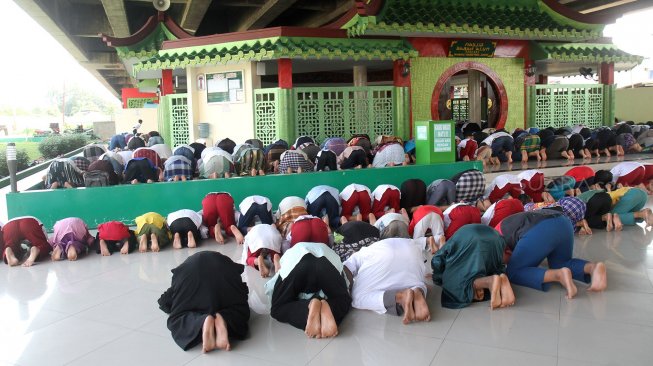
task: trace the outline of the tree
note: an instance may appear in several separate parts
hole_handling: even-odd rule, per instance
[[[52,89],[48,91],[48,96],[52,103],[60,113],[64,113],[68,117],[82,111],[98,111],[111,116],[115,111],[115,106],[109,101],[76,84],[71,85],[66,85],[65,94],[63,89]],[[65,106],[63,105],[65,97]]]

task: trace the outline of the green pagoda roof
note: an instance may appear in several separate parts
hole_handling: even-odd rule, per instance
[[[306,59],[321,59],[384,60],[406,59],[417,56],[417,51],[407,42],[403,40],[369,39],[298,37],[277,36],[272,37],[180,48],[166,49],[159,51],[157,56],[145,61],[134,65],[134,71],[184,68],[188,66],[199,66],[221,64],[226,64],[232,62],[257,61],[285,58]]]
[[[641,56],[633,55],[621,50],[612,44],[584,43],[569,43],[565,44],[555,43],[538,43],[541,50],[546,54],[546,58],[564,62],[613,63],[630,63],[639,64],[645,59]]]
[[[358,11],[349,15],[350,19],[341,21],[341,28],[346,29],[350,36],[369,35],[420,35],[424,34],[440,36],[449,35],[458,37],[472,36],[476,37],[540,40],[580,41],[600,37],[605,25],[576,20],[585,18],[580,14],[573,19],[560,13],[557,5],[553,5],[548,0],[371,0],[357,1]]]

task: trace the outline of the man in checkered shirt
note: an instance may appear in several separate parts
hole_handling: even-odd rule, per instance
[[[313,163],[309,161],[307,155],[303,152],[299,150],[287,150],[281,155],[281,159],[279,165],[279,173],[282,174],[300,173],[308,171],[313,171],[314,167]]]
[[[474,169],[469,169],[458,174],[451,179],[456,184],[456,199],[460,202],[474,202],[479,198],[483,196],[485,189],[485,177],[481,171]]]
[[[187,157],[179,155],[175,155],[166,160],[164,167],[164,177],[165,181],[176,181],[183,180],[181,181],[191,180],[193,176],[194,171],[192,167],[192,163]]]

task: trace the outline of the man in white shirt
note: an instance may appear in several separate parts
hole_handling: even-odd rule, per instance
[[[356,308],[372,310],[380,314],[397,309],[397,314],[403,312],[403,323],[407,324],[416,321],[430,321],[430,313],[425,298],[427,288],[424,281],[425,273],[421,248],[412,239],[396,238],[388,238],[380,241],[353,254],[344,264],[346,273],[350,281],[353,279],[352,294],[352,306]]]

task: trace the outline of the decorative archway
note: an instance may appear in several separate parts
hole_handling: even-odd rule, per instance
[[[486,65],[478,62],[467,61],[455,64],[446,70],[439,78],[433,90],[431,102],[431,115],[433,120],[440,120],[439,105],[439,101],[444,87],[451,77],[462,71],[469,70],[476,70],[485,74],[498,92],[497,100],[499,100],[500,114],[495,128],[500,129],[504,127],[507,120],[508,110],[508,102],[507,93],[504,85],[497,73]]]

